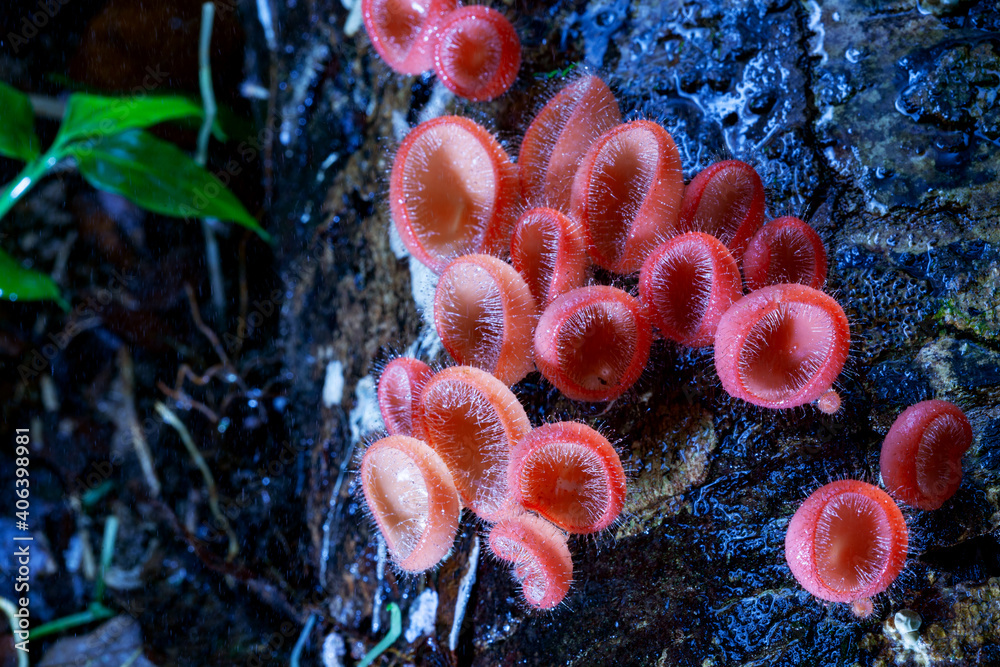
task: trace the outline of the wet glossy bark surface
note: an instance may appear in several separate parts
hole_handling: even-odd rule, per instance
[[[396,643],[396,660],[428,664],[716,665],[735,664],[887,664],[917,660],[888,623],[898,609],[911,608],[923,617],[923,650],[937,665],[1000,661],[1000,354],[998,185],[1000,14],[987,3],[956,2],[950,13],[929,3],[773,2],[494,3],[513,18],[524,47],[524,65],[511,93],[490,104],[467,104],[448,95],[431,77],[398,77],[379,61],[362,30],[347,37],[348,12],[338,3],[301,3],[280,13],[274,53],[259,34],[252,54],[266,78],[268,61],[274,63],[275,160],[273,214],[285,284],[295,293],[283,312],[282,341],[292,380],[293,438],[312,444],[312,474],[303,505],[313,537],[298,553],[326,589],[319,635],[338,634],[358,656],[386,631],[386,601],[402,605],[405,630],[421,589],[433,589],[438,600],[434,634]],[[426,361],[446,362],[418,305],[430,299],[427,277],[393,240],[386,196],[392,154],[409,125],[443,113],[466,114],[496,131],[512,155],[529,120],[564,80],[551,73],[581,61],[606,77],[627,118],[647,117],[663,123],[679,145],[687,179],[715,160],[733,157],[755,165],[768,191],[768,218],[796,214],[812,224],[827,245],[830,261],[828,287],[852,321],[852,350],[838,385],[845,408],[833,417],[809,407],[783,412],[765,411],[727,397],[714,373],[710,350],[690,351],[660,341],[638,386],[609,407],[578,404],[559,396],[534,373],[514,388],[534,424],[572,417],[600,427],[617,445],[631,476],[625,517],[612,535],[571,539],[576,579],[564,606],[549,615],[526,612],[504,567],[483,557],[456,653],[447,648],[457,592],[476,526],[467,519],[455,551],[438,572],[417,579],[377,573],[375,534],[357,499],[351,460],[379,428],[373,387],[380,363],[411,347]],[[931,397],[950,399],[967,411],[975,434],[959,492],[940,511],[907,513],[912,539],[910,563],[868,620],[858,622],[844,605],[822,606],[796,584],[783,560],[783,539],[790,515],[811,490],[836,478],[877,481],[879,446],[892,421],[907,405]],[[344,400],[326,406],[322,397],[329,363],[343,364]]]

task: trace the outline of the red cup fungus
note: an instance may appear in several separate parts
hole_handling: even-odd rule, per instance
[[[959,489],[962,477],[961,459],[971,445],[973,437],[970,423],[963,411],[953,404],[942,400],[927,400],[911,406],[901,413],[892,426],[882,446],[880,466],[883,483],[890,495],[902,502],[923,510],[939,509]]]
[[[812,595],[827,601],[852,603],[855,613],[863,616],[872,611],[871,597],[887,589],[897,577],[905,564],[908,540],[907,528],[902,514],[895,502],[881,489],[861,481],[843,480],[825,485],[809,496],[792,517],[785,539],[786,560],[797,581]]]
[[[681,198],[684,190],[679,152],[670,134],[658,124],[649,121],[637,120],[611,129],[596,140],[581,163],[574,179],[571,197],[571,214],[582,224],[591,258],[601,267],[620,274],[636,272],[652,249],[675,234]]]
[[[714,236],[727,246],[739,262],[751,238],[763,224],[765,195],[761,179],[753,167],[743,161],[729,160],[714,163],[695,176],[685,190],[680,213],[679,228],[684,231],[700,231]]]
[[[827,268],[826,252],[822,241],[816,232],[801,219],[789,215],[774,220],[762,227],[752,238],[743,257],[743,270],[748,290],[752,291],[768,285],[784,283],[800,283],[819,290],[826,280]]]
[[[594,142],[604,133],[621,124],[622,119],[617,101],[607,85],[598,76],[584,75],[563,88],[545,105],[525,132],[518,158],[522,189],[526,201],[536,205],[540,204],[568,213],[574,176],[583,158]]]
[[[542,308],[559,295],[584,284],[589,263],[581,229],[575,221],[558,211],[550,208],[533,208],[520,217],[514,228],[511,239],[511,263],[525,280],[538,306]]]
[[[413,429],[420,427],[420,396],[424,385],[433,373],[430,367],[422,361],[409,357],[398,357],[388,363],[380,376],[377,388],[377,397],[381,415],[387,431],[391,435],[401,435],[421,437],[420,433]]]
[[[511,447],[530,431],[530,423],[524,409],[507,386],[484,370],[465,366],[456,366],[441,371],[428,380],[422,395],[424,433],[430,446],[438,452],[451,472],[463,503],[478,516],[487,521],[495,521],[508,511],[510,503],[506,480]]]
[[[594,533],[603,530],[616,520],[623,507],[626,490],[625,473],[618,454],[608,440],[597,431],[584,424],[573,422],[560,422],[539,426],[519,441],[512,450],[508,481],[514,501],[570,533]]]
[[[741,298],[722,316],[715,337],[715,366],[724,388],[729,394],[759,406],[778,409],[800,406],[826,396],[818,407],[839,406],[839,400],[835,401],[828,395],[847,358],[850,338],[848,322],[843,310],[835,300],[822,292],[799,284],[783,284],[762,288]]]
[[[572,580],[572,562],[566,535],[553,525],[541,518],[530,514],[522,514],[504,520],[492,527],[488,540],[491,551],[499,559],[513,564],[513,575],[521,585],[525,601],[534,608],[546,610],[554,608],[565,598]]]
[[[361,460],[360,476],[363,493],[368,507],[386,542],[388,552],[401,569],[410,572],[422,572],[437,565],[451,549],[456,536],[461,507],[457,490],[451,474],[440,456],[423,441],[411,437],[398,435],[381,439],[367,448]]]
[[[617,288],[595,285],[572,290],[555,299],[540,316],[534,339],[536,364],[543,375],[565,395],[575,400],[598,402],[617,398],[635,383],[643,371],[648,359],[652,336],[648,317],[642,305],[636,298]]]
[[[521,197],[517,169],[501,146],[487,130],[471,120],[454,116],[444,116],[422,123],[412,130],[402,142],[393,164],[389,192],[392,217],[404,244],[414,257],[439,274],[452,259],[462,255],[480,253],[499,255],[508,251],[514,217],[513,209]]]
[[[479,4],[459,8],[449,14],[439,26],[433,53],[434,70],[444,86],[459,96],[474,101],[488,101],[506,93],[516,78],[521,64],[521,45],[515,29],[502,13]]]
[[[639,288],[641,300],[648,310],[650,318],[664,336],[691,347],[701,347],[713,344],[719,320],[734,302],[742,296],[742,281],[737,263],[727,248],[714,237],[698,232],[690,232],[674,237],[657,247],[646,260],[640,272]]]
[[[442,343],[458,364],[479,367],[491,373],[505,384],[512,385],[534,370],[533,353],[533,335],[538,316],[535,302],[525,281],[513,267],[499,259],[485,255],[466,255],[451,262],[442,273],[436,289],[434,304],[434,320]]]
[[[433,49],[437,27],[446,16],[458,7],[458,0],[362,0],[361,8],[363,23],[375,49],[391,68],[402,75],[418,74],[433,68]]]

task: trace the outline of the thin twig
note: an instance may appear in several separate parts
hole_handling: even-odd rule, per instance
[[[299,667],[299,662],[301,654],[304,649],[316,619],[316,611],[310,613],[306,623],[294,647],[290,657],[289,667]]]
[[[177,403],[200,412],[213,424],[218,424],[220,418],[218,414],[203,403],[194,399],[181,390],[172,390],[161,381],[157,381],[157,386],[164,394],[171,398]]]
[[[130,435],[130,439],[138,459],[151,495],[155,498],[160,496],[161,485],[157,477],[150,448],[137,416],[134,397],[134,369],[132,359],[127,347],[123,346],[119,352],[119,362],[122,399],[122,411],[119,428],[125,428]]]
[[[232,368],[232,365],[220,340],[213,330],[206,326],[201,317],[193,288],[190,283],[185,283],[185,288],[188,296],[193,318],[197,327],[202,333],[211,343],[216,353],[225,366]],[[247,389],[241,378],[236,374],[241,389]]]
[[[249,298],[247,280],[247,255],[246,253],[249,236],[244,234],[240,242],[238,255],[239,265],[239,322],[246,322],[249,304]],[[234,354],[238,354],[242,350],[243,339],[241,336],[236,339],[234,346]]]
[[[199,67],[199,85],[203,103],[204,117],[199,133],[195,160],[202,167],[206,166],[208,146],[217,111],[211,75],[210,50],[211,35],[214,18],[214,2],[205,2],[202,6],[202,19],[198,51]],[[210,276],[213,308],[217,323],[223,321],[225,314],[224,284],[222,278],[218,243],[213,228],[213,220],[206,218],[201,221],[206,248],[206,259]]]
[[[217,364],[210,367],[203,373],[199,375],[188,365],[184,363],[179,368],[176,379],[175,390],[181,390],[185,379],[190,381],[197,386],[204,386],[211,380],[216,377],[222,372],[228,370],[228,366],[221,364]]]
[[[194,443],[185,425],[168,407],[160,402],[156,402],[155,407],[165,423],[171,426],[177,431],[189,454],[203,476],[209,495],[209,502],[212,512],[216,519],[223,527],[229,539],[229,546],[226,562],[231,562],[238,553],[239,549],[238,539],[231,527],[229,522],[219,507],[218,494],[214,479],[209,468]]]

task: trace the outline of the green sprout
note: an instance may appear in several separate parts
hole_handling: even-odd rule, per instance
[[[93,599],[85,611],[63,617],[42,625],[32,630],[31,639],[40,639],[46,636],[61,633],[72,628],[113,617],[115,613],[103,604],[104,595],[106,586],[105,581],[106,572],[110,566],[114,550],[118,526],[118,520],[116,516],[111,516],[106,520],[100,560],[100,566],[95,584]]]
[[[121,195],[144,209],[167,216],[191,218],[214,218],[234,222],[252,230],[266,240],[270,238],[230,190],[217,178],[176,146],[160,139],[144,129],[161,123],[182,121],[205,116],[201,106],[182,96],[142,96],[119,98],[77,93],[69,97],[61,125],[51,146],[43,152],[33,126],[34,120],[30,97],[0,81],[0,108],[5,109],[4,123],[0,125],[0,155],[25,162],[25,166],[12,181],[0,189],[0,219],[45,176],[58,167],[72,163],[89,184],[97,189]],[[11,300],[52,300],[68,308],[55,283],[48,275],[22,266],[15,258],[0,249],[0,298]]]
[[[390,614],[390,627],[389,631],[379,643],[369,651],[357,665],[357,667],[368,667],[397,640],[402,631],[401,613],[399,607],[394,603],[388,603],[387,608]]]

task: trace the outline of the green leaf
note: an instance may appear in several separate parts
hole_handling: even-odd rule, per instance
[[[97,189],[120,194],[145,209],[168,216],[200,218],[212,217],[235,222],[252,230],[266,240],[271,239],[234,195],[213,175],[195,163],[193,159],[172,144],[165,142],[142,130],[129,130],[122,133],[70,145],[66,150],[76,158],[79,170],[87,181]]]
[[[3,118],[0,124],[0,155],[26,161],[30,161],[38,157],[40,143],[34,132],[33,125],[34,116],[29,98],[23,93],[4,83],[0,82],[0,107],[3,111]]]
[[[98,135],[109,136],[129,129],[149,127],[165,121],[203,117],[203,110],[201,106],[188,98],[179,96],[153,96],[109,97],[80,93],[70,96],[56,141],[64,143]]]
[[[58,287],[48,275],[22,267],[20,263],[4,251],[0,250],[0,295],[3,299],[28,301],[45,300],[52,300],[58,302],[63,309],[68,309],[68,305],[62,298]]]

